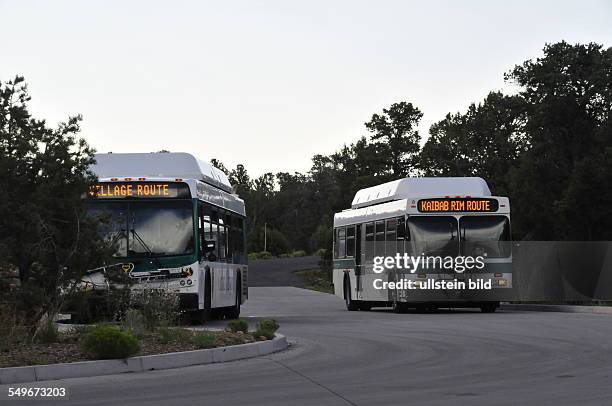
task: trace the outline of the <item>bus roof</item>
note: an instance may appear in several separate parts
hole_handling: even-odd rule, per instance
[[[355,209],[392,201],[407,199],[452,196],[468,196],[477,197],[492,196],[487,184],[481,177],[423,177],[421,178],[405,178],[362,189],[357,192],[352,202],[351,208]]]
[[[226,175],[220,170],[188,153],[158,152],[160,153],[107,153],[95,155],[96,163],[92,166],[92,170],[99,178],[126,177],[148,177],[194,179],[210,184],[231,194],[232,188]]]

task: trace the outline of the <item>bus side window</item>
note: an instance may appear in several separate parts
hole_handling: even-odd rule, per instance
[[[339,229],[337,227],[335,230],[334,228],[333,239],[333,244],[334,254],[334,258],[339,258],[339,252],[338,237],[338,233]]]
[[[346,236],[346,256],[351,258],[355,256],[355,226],[349,226],[351,227],[347,227]]]
[[[218,254],[219,260],[224,261],[226,260],[227,240],[227,228],[224,219],[225,216],[221,213],[219,217],[218,236]]]
[[[227,244],[227,251],[226,262],[233,262],[234,248],[233,244],[234,240],[234,233],[235,225],[232,217],[228,212],[225,217],[226,224],[227,226],[226,230],[227,236],[226,234]]]
[[[377,221],[375,225],[375,256],[385,256],[385,221],[383,220],[381,221]]]
[[[397,219],[390,219],[386,221],[386,256],[394,256],[398,252],[397,247]]]
[[[374,233],[374,223],[365,223],[365,261],[372,260],[374,256],[374,246],[375,242]]]
[[[238,250],[240,254],[240,260],[243,264],[246,259],[245,235],[244,219],[239,217],[238,222]]]
[[[338,234],[338,247],[339,245],[338,254],[338,258],[345,258],[346,256],[346,228],[343,227],[339,229]]]
[[[402,253],[407,252],[408,244],[404,242],[409,240],[409,237],[407,231],[405,220],[403,217],[397,217],[397,252]]]
[[[201,258],[204,254],[205,250],[205,243],[204,226],[203,217],[204,211],[204,207],[202,203],[198,203],[198,227],[199,249],[199,254]]]
[[[212,210],[210,214],[210,220],[211,224],[209,236],[208,240],[215,242],[215,250],[211,253],[214,259],[214,261],[218,261],[219,257],[219,250],[218,227],[218,214],[216,210]]]

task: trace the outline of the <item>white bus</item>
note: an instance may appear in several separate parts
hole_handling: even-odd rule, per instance
[[[350,208],[334,215],[334,258],[333,281],[335,294],[345,300],[348,310],[368,310],[372,307],[386,306],[403,313],[410,306],[422,310],[442,307],[480,307],[484,313],[495,311],[500,301],[512,298],[512,263],[509,198],[492,196],[485,180],[475,177],[452,178],[405,178],[357,191]],[[478,271],[472,270],[460,273],[437,266],[416,268],[411,272],[397,270],[381,273],[374,272],[374,258],[382,256],[399,255],[442,257],[478,256],[484,264]],[[471,280],[490,281],[491,289],[405,289],[389,288],[388,282],[407,281],[415,286],[431,287],[440,282],[462,281],[467,284]]]
[[[105,237],[113,241],[117,248],[111,267],[119,267],[133,279],[133,289],[166,289],[179,293],[181,307],[199,321],[203,321],[213,314],[236,319],[240,313],[240,307],[248,298],[248,271],[245,244],[245,206],[243,200],[234,194],[227,178],[223,172],[187,153],[109,153],[95,155],[96,163],[92,169],[100,181],[89,195],[88,210],[91,215],[104,217],[101,227]],[[104,275],[109,265],[89,272],[84,281],[95,289],[105,289],[107,285]]]

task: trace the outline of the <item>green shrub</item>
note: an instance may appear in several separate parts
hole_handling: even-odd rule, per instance
[[[248,253],[248,259],[251,260],[257,260],[258,258],[258,253],[256,252],[250,252],[252,253]]]
[[[142,336],[146,330],[146,324],[145,319],[143,314],[140,310],[136,309],[128,309],[121,320],[121,328],[124,330],[129,332],[137,337],[142,337]]]
[[[203,349],[212,348],[216,347],[216,340],[215,336],[210,334],[204,333],[199,333],[201,334],[196,334],[193,339],[193,342],[195,346],[199,349]]]
[[[267,339],[273,339],[275,334],[279,327],[278,323],[273,319],[264,319],[258,323],[256,331],[254,333],[255,338],[264,337]]]
[[[139,340],[128,332],[122,331],[119,327],[112,325],[100,325],[93,328],[83,336],[82,343],[82,349],[84,353],[93,358],[98,359],[111,359],[126,358],[136,354],[140,349]]]
[[[292,257],[292,254],[288,253],[282,253],[277,256],[277,258],[288,258]]]
[[[257,254],[258,255],[258,259],[269,259],[273,258],[273,256],[270,252],[266,251],[262,251]]]
[[[130,303],[130,308],[137,309],[141,311],[144,318],[145,328],[150,331],[152,331],[161,326],[167,326],[175,324],[180,318],[179,296],[178,293],[157,289],[144,289],[140,290],[133,290],[131,294]]]
[[[57,327],[53,321],[49,317],[41,322],[41,324],[36,332],[35,337],[36,341],[40,343],[47,344],[55,343],[59,342],[59,335]]]
[[[165,344],[172,342],[183,343],[190,342],[192,337],[192,333],[188,330],[181,328],[174,328],[162,327],[157,330],[158,334],[158,342]]]
[[[292,257],[303,257],[307,255],[306,251],[302,250],[296,250],[298,251],[293,251],[291,254]]]
[[[328,250],[324,248],[320,248],[316,251],[315,255],[320,257],[321,258],[326,258],[328,253]]]
[[[14,346],[27,341],[31,336],[31,332],[24,323],[24,318],[17,311],[15,307],[0,303],[0,352],[6,352],[11,350]]]
[[[235,333],[236,332],[240,331],[246,333],[248,332],[248,324],[246,320],[242,319],[237,319],[239,320],[233,320],[229,322],[227,326],[227,330]]]
[[[75,326],[71,326],[70,331],[71,334],[78,337],[82,337],[93,329],[96,326],[86,325],[73,325]]]

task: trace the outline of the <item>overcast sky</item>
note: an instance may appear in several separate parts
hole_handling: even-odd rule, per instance
[[[307,171],[314,153],[328,154],[368,133],[362,123],[391,103],[409,100],[425,113],[419,131],[426,138],[430,124],[485,97],[490,90],[506,89],[502,74],[522,61],[540,56],[545,42],[597,42],[612,47],[612,1],[311,1],[162,1],[0,1],[0,81],[6,81],[16,74],[25,75],[31,93],[33,114],[53,124],[79,112],[84,118],[82,135],[100,152],[146,152],[163,150],[191,152],[204,159],[218,158],[230,167],[242,162],[253,176],[269,171]]]

